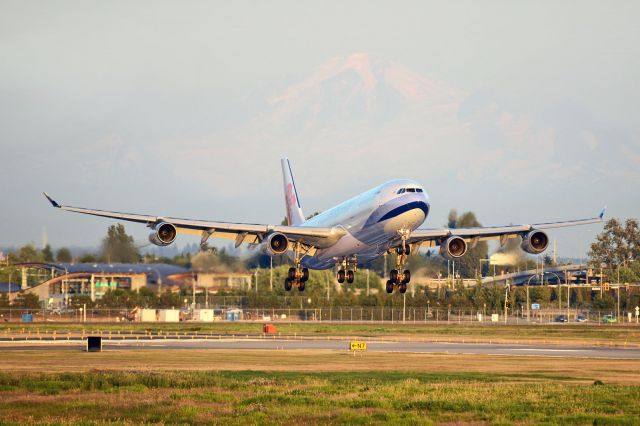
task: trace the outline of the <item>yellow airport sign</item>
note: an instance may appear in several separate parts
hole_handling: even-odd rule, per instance
[[[352,341],[350,343],[350,350],[353,351],[363,351],[367,350],[367,344],[366,342]]]

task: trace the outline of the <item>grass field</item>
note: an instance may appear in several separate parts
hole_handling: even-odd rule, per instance
[[[411,339],[490,342],[541,342],[582,345],[587,344],[599,345],[640,346],[640,325],[556,324],[513,325],[493,324],[432,324],[424,325],[402,324],[384,325],[368,324],[304,323],[294,322],[292,323],[276,323],[278,332],[285,335],[363,337],[397,339]],[[198,324],[194,323],[160,324],[119,323],[89,324],[48,323],[42,324],[0,324],[0,338],[4,335],[16,335],[24,331],[33,333],[38,332],[77,333],[114,332],[189,333],[244,334],[255,335],[261,333],[262,323],[231,323]]]
[[[640,420],[640,387],[627,385],[572,384],[567,378],[541,375],[492,375],[465,373],[415,373],[369,372],[365,373],[237,372],[162,372],[158,373],[102,372],[93,371],[87,374],[70,373],[45,375],[0,374],[0,411],[2,424],[57,423],[69,424],[116,423],[265,424],[436,424],[440,423],[537,424],[638,424]]]
[[[112,351],[98,353],[63,350],[47,351],[3,351],[0,366],[0,424],[133,424],[144,423],[167,424],[543,424],[640,424],[640,361],[619,360],[427,354],[367,353],[355,357],[345,351],[273,351],[173,350]]]

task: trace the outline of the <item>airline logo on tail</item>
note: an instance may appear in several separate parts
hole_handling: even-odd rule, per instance
[[[294,210],[293,210],[298,204],[296,196],[295,190],[292,183],[288,183],[285,189],[285,200],[287,212],[287,218],[289,224],[293,224],[293,219],[292,215]]]
[[[291,169],[288,159],[285,158],[281,160],[282,164],[283,178],[285,202],[288,224],[291,225],[298,225],[304,223],[304,216],[301,209],[296,188]]]

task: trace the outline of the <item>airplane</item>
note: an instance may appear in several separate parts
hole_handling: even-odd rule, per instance
[[[179,233],[199,235],[203,247],[210,237],[234,240],[237,248],[243,243],[258,247],[269,256],[286,255],[294,262],[283,284],[286,291],[296,288],[302,292],[309,277],[309,269],[328,269],[336,266],[338,283],[353,283],[358,265],[366,264],[386,253],[396,253],[396,266],[390,273],[386,285],[387,294],[397,290],[404,294],[411,279],[411,271],[405,268],[408,256],[422,247],[439,247],[440,255],[449,260],[458,260],[480,241],[499,240],[503,246],[509,238],[522,238],[521,247],[525,252],[536,255],[545,251],[550,240],[543,230],[596,223],[603,221],[606,206],[597,217],[571,221],[490,227],[455,228],[420,228],[430,212],[430,199],[423,186],[410,179],[396,179],[381,184],[315,216],[305,220],[289,160],[284,157],[281,161],[283,177],[287,225],[252,224],[183,219],[159,216],[123,213],[67,206],[59,204],[45,192],[45,196],[54,207],[73,212],[145,224],[152,230],[148,241],[159,246],[167,246],[174,242]]]

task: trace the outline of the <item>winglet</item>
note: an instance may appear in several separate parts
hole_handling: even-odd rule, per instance
[[[598,216],[600,220],[603,220],[605,214],[607,209],[607,208],[606,204],[603,209],[601,211]]]
[[[61,206],[45,192],[43,192],[44,195],[47,199],[52,205],[53,207],[60,208]]]

